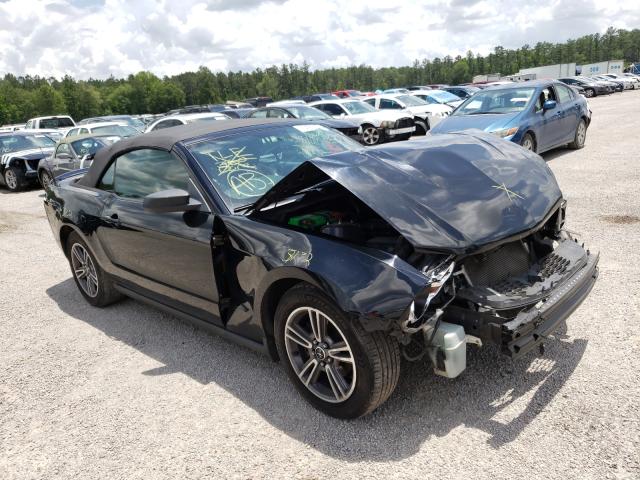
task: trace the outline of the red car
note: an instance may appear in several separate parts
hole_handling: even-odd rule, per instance
[[[361,91],[355,90],[339,90],[331,92],[332,94],[344,99],[345,98],[349,98],[362,96],[363,95]]]

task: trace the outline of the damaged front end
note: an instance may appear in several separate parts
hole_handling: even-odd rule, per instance
[[[599,254],[593,254],[563,229],[565,206],[564,201],[556,212],[539,228],[520,239],[504,243],[479,253],[458,256],[446,269],[451,275],[443,275],[444,286],[437,280],[429,284],[409,309],[401,329],[407,337],[403,340],[414,355],[429,353],[437,373],[452,378],[465,369],[466,343],[478,345],[489,343],[498,345],[503,353],[512,358],[519,357],[542,345],[548,337],[584,300],[593,286],[598,274]],[[429,300],[417,316],[416,309],[421,295]],[[434,285],[438,287],[438,293],[433,297]],[[422,332],[422,337],[416,337],[416,332]],[[442,269],[430,273],[437,275]]]

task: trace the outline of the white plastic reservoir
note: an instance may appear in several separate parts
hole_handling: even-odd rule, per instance
[[[434,367],[434,372],[439,375],[450,378],[455,378],[466,369],[466,338],[464,329],[462,326],[445,322],[441,322],[434,336],[432,343],[432,348],[429,349],[429,354]]]

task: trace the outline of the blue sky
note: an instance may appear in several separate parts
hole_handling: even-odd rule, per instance
[[[484,1],[466,0],[419,0],[399,2],[384,0],[314,0],[179,0],[0,0],[0,74],[9,73],[60,77],[66,74],[79,78],[121,77],[142,70],[149,70],[159,75],[172,75],[204,65],[215,71],[250,70],[275,64],[308,62],[314,69],[363,63],[375,66],[408,65],[415,59],[464,54],[468,49],[485,55],[495,46],[514,47],[544,41],[559,42],[589,33],[604,32],[608,26],[623,28],[640,28],[640,0],[611,0],[606,2],[545,0]]]

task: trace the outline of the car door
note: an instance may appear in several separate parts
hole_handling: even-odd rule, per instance
[[[53,158],[52,159],[52,175],[56,177],[65,173],[73,170],[73,156],[70,147],[68,143],[60,143],[57,147]]]
[[[563,116],[561,106],[558,102],[556,92],[551,85],[543,88],[540,93],[534,107],[534,113],[538,127],[536,142],[538,151],[543,151],[558,145],[563,134],[561,127]],[[544,102],[552,99],[557,104],[555,109],[545,110],[543,108]]]
[[[214,274],[211,244],[214,218],[190,176],[184,162],[174,154],[160,150],[144,148],[125,153],[114,159],[99,184],[99,189],[112,192],[102,211],[102,220],[97,229],[98,240],[110,262],[126,287],[138,293],[209,322],[220,324],[219,299]],[[201,202],[203,206],[197,211],[156,213],[143,209],[143,200],[146,195],[169,189],[179,189],[188,191],[191,197]]]
[[[580,107],[573,92],[565,85],[556,84],[555,87],[558,95],[559,105],[561,108],[563,113],[561,123],[562,134],[559,140],[560,143],[567,143],[573,140],[580,116]]]

